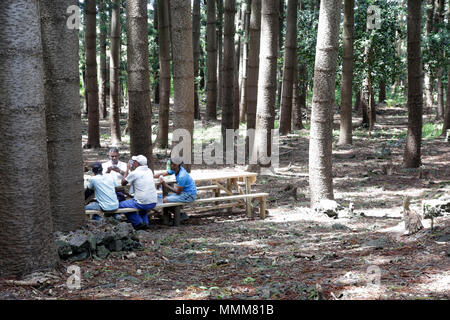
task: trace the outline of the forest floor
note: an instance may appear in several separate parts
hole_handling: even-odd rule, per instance
[[[375,129],[369,138],[367,130],[357,126],[362,120],[355,116],[353,145],[344,147],[333,145],[333,180],[335,200],[346,208],[352,202],[356,215],[352,218],[331,218],[313,213],[309,208],[308,159],[308,129],[280,138],[280,165],[275,175],[259,175],[253,187],[254,191],[270,193],[268,204],[269,216],[264,220],[247,218],[244,210],[234,208],[232,213],[225,211],[193,215],[179,227],[164,226],[157,220],[151,220],[151,230],[138,232],[144,248],[131,257],[124,253],[114,253],[105,260],[90,259],[76,263],[82,270],[81,290],[68,290],[65,282],[68,276],[65,270],[71,263],[61,262],[61,281],[50,286],[32,287],[0,285],[0,298],[39,299],[400,299],[448,299],[450,295],[450,220],[448,216],[435,219],[434,230],[430,231],[430,220],[422,220],[425,228],[414,235],[403,236],[404,226],[402,218],[402,196],[409,195],[412,199],[411,209],[421,212],[420,201],[450,194],[450,144],[435,135],[423,140],[423,169],[401,169],[408,113],[405,108],[379,107]],[[107,160],[109,127],[106,120],[102,120],[102,150],[84,150],[84,161]],[[166,151],[154,149],[156,170],[165,168]],[[126,142],[120,150],[124,161],[129,157]],[[339,128],[338,115],[335,115],[334,141],[336,141]],[[434,115],[430,112],[425,115],[424,123],[433,122]],[[205,127],[220,126],[220,122],[210,122]],[[392,171],[384,172],[383,165],[392,166]],[[206,169],[206,166],[194,166],[193,169]],[[218,166],[218,170],[227,166]]]

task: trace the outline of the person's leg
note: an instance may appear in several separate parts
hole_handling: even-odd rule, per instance
[[[156,203],[152,203],[154,204],[145,204],[147,205],[136,204],[136,205],[138,209],[142,209],[143,210],[139,211],[139,215],[145,225],[148,225],[149,222],[148,217],[148,211],[156,206]]]
[[[139,212],[128,212],[124,214],[126,215],[128,219],[135,228],[139,226],[139,225],[144,223],[141,217],[138,213]],[[129,199],[131,200],[126,200],[119,203],[119,208],[135,208],[140,209],[136,206],[139,205],[134,199]]]
[[[100,204],[99,206],[98,202],[91,202],[85,206],[85,210],[96,210],[100,211],[101,209]],[[93,220],[101,220],[104,219],[100,216],[96,214],[95,213],[92,217]]]

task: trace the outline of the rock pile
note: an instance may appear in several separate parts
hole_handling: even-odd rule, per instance
[[[99,259],[104,259],[108,257],[111,252],[141,250],[142,246],[134,229],[129,223],[117,221],[111,217],[100,221],[89,221],[84,228],[68,233],[56,232],[54,236],[59,256],[62,259],[70,262],[79,261],[92,257]]]

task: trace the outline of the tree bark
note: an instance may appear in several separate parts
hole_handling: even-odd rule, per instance
[[[86,44],[86,72],[88,96],[88,135],[87,148],[100,148],[99,119],[99,103],[98,94],[97,71],[96,48],[96,0],[85,0],[86,24],[85,38]]]
[[[414,0],[408,0],[407,35],[408,71],[408,130],[405,149],[404,153],[403,166],[407,168],[415,168],[421,166],[421,150],[423,103],[422,74],[421,47],[421,2]]]
[[[279,33],[279,0],[262,0],[261,13],[261,28],[260,49],[258,85],[258,90],[256,114],[255,139],[253,155],[258,148],[257,159],[257,164],[261,167],[270,167],[272,163],[270,158],[272,154],[271,145],[273,137],[271,129],[274,128],[275,111],[277,80],[277,62],[279,43],[278,39]]]
[[[194,119],[201,119],[200,113],[198,89],[199,85],[197,79],[199,72],[200,47],[200,22],[201,18],[200,13],[200,0],[193,0],[192,22],[193,34],[193,48],[194,70]]]
[[[47,136],[47,148],[49,172],[50,200],[54,230],[67,232],[74,230],[82,226],[85,221],[85,217],[79,213],[83,211],[83,181],[81,129],[81,119],[79,97],[78,46],[78,35],[77,30],[67,28],[67,21],[69,17],[66,11],[69,6],[78,4],[76,0],[61,0],[56,3],[50,0],[41,0],[40,7],[41,27],[44,61],[44,72]]]
[[[100,29],[99,43],[100,51],[100,61],[99,72],[100,84],[99,91],[100,89],[99,112],[99,117],[102,119],[106,119],[107,115],[107,76],[106,53],[106,48],[107,26],[106,4],[105,0],[100,0],[99,3]]]
[[[297,36],[297,30],[296,26],[297,20],[297,14],[298,0],[288,0],[287,9],[286,26],[286,36],[284,58],[282,92],[280,116],[280,135],[287,135],[291,130],[292,106],[293,96],[292,98],[293,88],[293,75],[296,62]]]
[[[151,126],[151,108],[149,78],[149,65],[148,58],[149,54],[148,43],[148,23],[147,0],[126,1],[127,45],[128,77],[129,113],[130,143],[130,155],[143,155],[147,157],[149,167],[153,169]]]
[[[278,0],[279,2],[279,27],[278,44],[279,48],[278,49],[278,58],[281,58],[281,54],[283,47],[283,33],[282,31],[284,23],[284,0]],[[277,109],[279,107],[281,102],[282,81],[283,73],[282,75],[283,70],[283,66],[281,64],[277,64],[277,86],[276,105]]]
[[[309,153],[309,173],[311,204],[313,208],[317,206],[322,199],[333,199],[332,168],[332,139],[333,110],[335,99],[335,82],[339,35],[339,28],[341,8],[341,0],[322,0],[320,7],[318,31],[316,50],[314,82],[311,121]]]
[[[425,65],[424,80],[424,91],[425,95],[424,106],[427,108],[432,108],[433,104],[433,99],[432,82],[431,77],[432,79],[432,74],[429,64]],[[425,30],[425,37],[429,40],[433,30],[435,0],[427,0],[427,8],[426,12],[427,14],[427,18]],[[430,50],[429,46],[427,50]]]
[[[444,70],[442,64],[436,69],[437,91],[437,102],[436,119],[444,119],[444,88],[442,78],[444,74]],[[437,34],[443,29],[439,26],[444,22],[445,4],[445,0],[437,0],[436,3],[437,3],[434,28],[434,33]],[[441,64],[443,60],[443,49],[438,48],[437,60],[439,64]]]
[[[171,74],[170,71],[170,37],[169,14],[169,6],[166,0],[158,0],[158,19],[159,49],[160,71],[160,98],[158,128],[158,139],[157,139],[160,148],[168,148],[169,119],[170,91]]]
[[[110,110],[109,119],[110,123],[111,143],[113,145],[119,144],[121,140],[120,123],[120,95],[121,89],[119,76],[120,64],[121,23],[120,16],[120,0],[115,0],[112,4],[111,23],[111,32],[110,55]]]
[[[207,0],[207,39],[206,43],[207,57],[207,86],[206,109],[206,116],[207,120],[217,120],[217,52],[216,29],[216,0]]]
[[[234,42],[235,28],[234,19],[235,21],[235,0],[225,0],[224,15],[224,44],[223,67],[223,87],[222,91],[223,97],[221,127],[223,141],[225,141],[226,129],[233,129],[234,85],[235,59],[235,46]],[[226,145],[224,142],[224,157],[226,157],[225,149]]]
[[[379,89],[378,104],[384,103],[386,100],[386,83],[384,81],[380,81],[379,85]]]
[[[192,28],[191,7],[190,2],[182,0],[171,0],[170,5],[171,23],[172,45],[174,93],[174,109],[173,130],[182,129],[187,130],[190,136],[191,141],[193,141],[194,113],[194,74],[193,57]],[[187,154],[182,155],[185,162],[185,168],[189,171],[192,157],[192,146],[191,149],[187,150]],[[172,141],[172,150],[178,143],[178,141]]]
[[[43,271],[55,269],[58,258],[54,240],[49,190],[45,111],[43,58],[39,16],[39,1],[23,0],[4,0],[0,12],[0,127],[3,141],[0,145],[0,151],[2,155],[0,182],[3,189],[0,195],[1,206],[0,211],[0,277],[13,276],[22,276],[37,271]]]
[[[305,106],[306,99],[305,90],[304,86],[305,86],[304,74],[306,70],[306,66],[302,64],[300,68],[302,72],[299,72],[298,58],[297,53],[295,58],[296,62],[294,65],[293,87],[293,91],[292,114],[292,130],[300,130],[304,128],[302,121],[302,109],[306,109]],[[301,78],[301,81],[299,81],[299,73]]]
[[[248,75],[248,66],[249,34],[250,13],[251,14],[250,8],[250,4],[251,0],[247,0],[245,4],[244,15],[244,38],[242,46],[242,78],[240,82],[240,108],[239,106],[240,114],[240,122],[244,122],[246,120],[247,106],[247,84],[246,86]]]
[[[224,23],[223,25],[224,19],[224,11],[223,0],[217,0],[218,20],[217,36],[218,58],[217,68],[218,80],[218,99],[217,104],[218,102],[218,107],[223,108],[223,33]]]
[[[239,110],[240,102],[239,104],[240,98],[239,84],[240,70],[240,63],[241,41],[241,36],[240,36],[242,25],[242,6],[236,13],[237,18],[235,26],[235,41],[234,64],[234,78],[233,76],[234,83],[233,87],[234,93],[233,98],[234,96],[233,111],[233,127],[236,131],[239,127],[239,120],[240,120],[239,116],[240,114]]]
[[[338,145],[345,145],[352,144],[352,97],[353,89],[352,91],[353,73],[353,64],[354,18],[354,0],[345,0],[344,5],[343,39],[342,75],[341,92],[340,128],[340,131]]]

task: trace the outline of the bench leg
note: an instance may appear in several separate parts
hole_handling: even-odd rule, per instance
[[[227,179],[226,187],[231,193],[232,191],[232,181],[231,179]],[[232,207],[231,207],[227,209],[227,211],[230,215],[232,212]]]
[[[181,215],[180,208],[182,207],[178,206],[174,208],[174,225],[178,227],[179,225],[180,227],[180,219],[181,221],[180,217]]]
[[[247,217],[250,218],[252,217],[252,210],[251,199],[246,199],[246,205]],[[251,184],[249,179],[248,176],[245,180],[246,188],[246,194],[250,194],[251,192]]]

